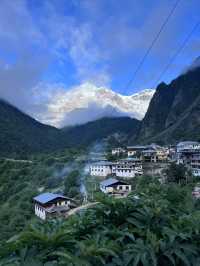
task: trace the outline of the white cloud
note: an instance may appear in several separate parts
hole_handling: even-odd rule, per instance
[[[115,0],[106,1],[102,0],[68,1],[40,1],[33,11],[32,1],[20,0],[10,1],[2,0],[0,12],[0,97],[9,101],[24,111],[45,122],[57,125],[64,121],[66,112],[72,111],[68,97],[68,86],[53,84],[45,85],[49,82],[44,80],[44,75],[49,66],[60,62],[64,70],[62,74],[67,81],[69,68],[73,68],[73,77],[80,86],[76,85],[74,89],[86,86],[89,99],[93,90],[88,84],[95,88],[104,87],[110,87],[111,81],[119,76],[123,79],[123,75],[135,69],[139,59],[159,28],[163,19],[168,13],[170,6],[168,1],[158,1],[153,4],[147,1],[149,9],[142,0],[136,4],[135,1],[120,1],[116,4]],[[189,4],[182,4],[174,20],[172,20],[167,30],[154,50],[153,57],[161,63],[169,55],[166,50],[173,52],[173,47],[177,32],[182,33],[182,19],[195,1],[191,0]],[[156,64],[145,73],[141,72],[140,83],[142,88],[158,69]],[[78,108],[84,108],[85,106],[78,103],[80,99],[73,98],[73,105]],[[198,51],[199,41],[194,44],[193,50]],[[70,5],[74,12],[66,11]],[[123,65],[123,60],[128,60],[128,65]],[[75,95],[70,92],[70,98]]]
[[[60,127],[82,123],[97,119],[106,116],[122,116],[126,115],[140,119],[142,119],[148,107],[150,99],[153,95],[154,91],[149,90],[130,96],[124,96],[116,93],[107,87],[97,86],[92,83],[86,82],[74,87],[67,91],[62,84],[49,85],[41,84],[34,88],[34,98],[35,106],[43,106],[43,109],[31,114],[39,120],[45,123]],[[36,97],[39,93],[40,97]]]

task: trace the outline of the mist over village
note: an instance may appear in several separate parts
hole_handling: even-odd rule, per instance
[[[200,83],[200,2],[196,0],[143,0],[139,1],[125,0],[46,0],[42,1],[22,0],[0,0],[0,225],[0,265],[5,266],[152,266],[200,266]]]

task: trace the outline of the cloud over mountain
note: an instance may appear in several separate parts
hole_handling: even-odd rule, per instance
[[[98,87],[91,83],[84,83],[79,86],[74,87],[70,90],[66,91],[63,87],[58,85],[51,89],[43,88],[43,91],[49,91],[49,95],[46,95],[45,101],[42,105],[46,108],[35,114],[37,119],[43,122],[60,127],[68,125],[80,124],[103,117],[122,116],[130,116],[139,119],[143,118],[147,110],[150,101],[154,93],[154,90],[145,90],[130,96],[125,96],[117,93],[105,87]],[[42,90],[39,86],[36,90],[36,92]]]

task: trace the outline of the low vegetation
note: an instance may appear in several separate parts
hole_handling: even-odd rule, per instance
[[[38,194],[42,193],[44,191],[61,192],[61,193],[70,188],[69,195],[74,196],[76,191],[76,196],[80,199],[79,185],[78,181],[72,186],[68,180],[68,175],[70,181],[70,175],[74,175],[72,171],[77,168],[81,168],[81,163],[74,164],[74,159],[83,152],[80,150],[75,150],[71,149],[66,151],[47,155],[42,155],[32,156],[24,160],[4,159],[0,159],[0,226],[0,242],[3,242],[14,234],[21,231],[30,221],[34,217],[33,212],[33,205],[32,198]],[[73,195],[72,194],[72,188],[74,193]]]
[[[176,265],[200,265],[200,249],[199,251],[200,240],[199,236],[200,230],[200,205],[198,200],[194,200],[191,195],[192,184],[187,185],[174,183],[166,184],[161,184],[152,178],[147,179],[139,178],[134,192],[127,199],[115,199],[98,195],[96,199],[100,202],[97,206],[82,213],[72,216],[66,220],[53,220],[45,223],[36,221],[26,227],[23,232],[15,236],[1,246],[1,265],[95,265],[100,266],[102,265],[135,266],[148,265],[146,266],[157,265],[167,266]]]

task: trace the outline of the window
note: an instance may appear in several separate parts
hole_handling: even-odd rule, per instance
[[[129,190],[129,186],[126,186],[126,190]]]
[[[119,186],[119,189],[122,190],[123,186]]]

